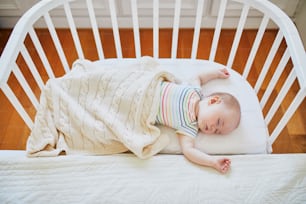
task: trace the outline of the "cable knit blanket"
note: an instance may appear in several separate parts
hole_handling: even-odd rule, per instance
[[[27,142],[27,152],[28,156],[56,156],[62,153],[71,154],[111,154],[124,152],[129,150],[141,158],[147,158],[157,153],[167,145],[169,141],[166,135],[161,135],[159,130],[154,124],[159,104],[160,91],[159,87],[160,81],[165,80],[174,81],[174,76],[169,73],[158,70],[153,59],[146,58],[139,61],[141,62],[134,67],[113,65],[114,66],[95,67],[92,62],[85,60],[79,60],[74,63],[72,71],[61,78],[50,79],[42,92],[40,100],[40,106],[36,115],[34,126]]]

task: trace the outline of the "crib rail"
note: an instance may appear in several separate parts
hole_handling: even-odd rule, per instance
[[[248,80],[257,94],[265,116],[265,120],[269,127],[271,144],[277,138],[305,98],[306,92],[306,59],[304,49],[296,28],[288,16],[277,7],[268,1],[254,0],[218,0],[219,10],[213,27],[214,33],[209,49],[209,56],[200,56],[201,31],[207,29],[205,14],[205,10],[212,1],[206,0],[194,0],[195,10],[186,16],[188,24],[182,25],[184,0],[175,0],[171,6],[173,13],[165,15],[162,11],[164,5],[160,0],[146,1],[152,4],[149,14],[140,13],[139,0],[124,1],[129,3],[131,12],[122,16],[118,15],[119,4],[123,2],[119,0],[104,0],[105,5],[102,12],[95,7],[96,0],[82,0],[84,7],[89,13],[85,17],[88,21],[88,28],[91,29],[97,54],[96,60],[106,59],[109,51],[103,44],[101,36],[101,29],[111,28],[113,37],[115,54],[117,58],[125,58],[120,31],[121,27],[133,29],[133,37],[131,44],[135,51],[134,59],[143,56],[143,48],[141,44],[141,33],[144,28],[152,30],[152,56],[157,59],[162,57],[159,52],[160,46],[160,30],[166,27],[172,29],[172,40],[169,58],[175,59],[180,58],[178,51],[180,30],[188,28],[194,30],[190,55],[190,60],[204,59],[221,63],[240,72],[242,76]],[[40,91],[47,80],[63,74],[69,72],[71,64],[76,58],[87,58],[84,52],[86,45],[82,43],[79,36],[80,27],[73,13],[78,9],[71,6],[74,0],[43,0],[31,8],[20,20],[13,31],[0,59],[0,83],[1,89],[30,129],[33,125],[33,120],[35,112],[38,107],[38,100]],[[241,4],[241,12],[238,20],[227,61],[223,62],[218,61],[217,56],[222,30],[226,28],[226,22],[228,5],[233,2]],[[253,17],[249,14],[254,10],[259,13],[259,22],[256,26],[257,33],[244,63],[239,63],[235,61],[237,55],[241,55],[243,51],[239,47],[243,32],[249,29],[248,20]],[[55,13],[60,11],[64,14],[73,42],[77,55],[74,59],[69,59],[69,52],[63,48],[63,41],[58,34],[58,26],[55,21]],[[278,32],[263,64],[256,63],[256,58],[264,41],[265,33],[271,24]],[[53,41],[57,57],[55,62],[50,60],[48,49],[43,46],[43,41],[38,36],[36,30],[39,26],[47,28],[48,34]],[[12,77],[17,79],[23,92],[14,90],[9,82]],[[272,121],[281,109],[285,109],[280,121]],[[22,104],[19,99],[25,94],[29,100],[28,104]],[[54,72],[54,66],[62,66],[64,71],[59,74]],[[40,62],[33,62],[33,53],[32,48],[39,57]],[[256,79],[250,78],[250,72],[258,72]],[[25,41],[31,41],[33,48],[25,47]],[[276,60],[277,56],[286,44],[280,60]],[[284,99],[289,97],[291,100],[290,104],[284,104]],[[169,27],[165,21],[171,18]],[[34,111],[28,108],[29,104],[34,107]]]

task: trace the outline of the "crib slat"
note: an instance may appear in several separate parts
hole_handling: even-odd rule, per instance
[[[37,111],[39,104],[39,103],[32,90],[28,84],[28,83],[24,77],[16,63],[14,65],[13,72],[20,84],[24,90],[26,94],[34,106]]]
[[[53,71],[47,58],[44,51],[38,38],[36,34],[36,33],[33,28],[30,28],[29,33],[32,40],[35,46],[37,51],[38,51],[39,56],[42,62],[49,77],[50,78],[55,78]]]
[[[222,25],[225,13],[227,2],[227,0],[222,0],[220,4],[220,6],[218,14],[217,22],[215,28],[214,35],[212,43],[212,47],[211,48],[209,60],[212,61],[214,61],[217,49],[217,47],[221,30]]]
[[[38,85],[40,89],[42,89],[44,85],[44,83],[39,73],[38,72],[36,67],[25,46],[24,45],[23,43],[21,46],[21,53],[27,64],[32,74]]]
[[[140,43],[139,30],[138,13],[137,4],[137,0],[131,0],[132,15],[133,23],[134,42],[135,46],[136,58],[140,58],[141,56],[141,48]]]
[[[257,94],[263,82],[267,72],[273,60],[275,55],[276,55],[278,48],[279,47],[282,40],[283,36],[281,32],[282,31],[279,31],[275,40],[274,41],[270,51],[266,60],[259,76],[255,85],[254,89]]]
[[[84,59],[84,56],[82,48],[80,42],[77,32],[76,28],[72,15],[70,7],[68,2],[65,2],[64,4],[64,8],[68,22],[71,33],[73,38],[74,44],[75,44],[78,55],[79,58]]]
[[[53,24],[51,19],[49,13],[46,13],[44,16],[44,18],[46,22],[48,29],[50,33],[58,54],[59,54],[60,59],[66,73],[68,73],[70,69],[62,47]]]
[[[33,127],[33,122],[21,104],[18,99],[13,92],[10,87],[6,84],[4,84],[1,88],[4,93],[7,97],[11,103],[17,111],[26,124],[30,129]]]
[[[285,67],[288,62],[290,58],[290,55],[288,50],[287,48],[282,57],[282,58],[279,63],[277,68],[276,69],[275,73],[273,75],[272,79],[270,81],[266,91],[265,92],[260,102],[261,107],[263,108],[266,104],[266,103],[272,92],[275,86],[277,81],[278,81],[280,76],[285,68]]]
[[[257,34],[252,47],[251,51],[247,60],[247,62],[242,75],[245,79],[247,78],[250,71],[252,65],[257,52],[261,41],[263,37],[265,31],[269,21],[269,17],[266,15],[265,14],[261,23]]]
[[[181,4],[181,0],[176,0],[175,5],[174,21],[173,28],[172,43],[171,54],[171,58],[174,59],[176,58],[177,53],[178,39],[179,23],[180,18]]]
[[[196,15],[196,19],[195,23],[194,32],[192,48],[191,58],[194,59],[196,59],[196,57],[198,49],[199,35],[200,33],[201,23],[203,12],[204,0],[199,0],[198,2]]]
[[[109,0],[109,7],[111,16],[112,26],[113,33],[115,41],[116,50],[117,54],[117,58],[122,58],[122,52],[120,38],[118,26],[117,16],[116,11],[115,4],[114,0]]]
[[[294,69],[292,69],[287,79],[282,87],[280,92],[279,93],[270,109],[265,118],[266,125],[267,124],[269,124],[274,115],[276,111],[279,107],[284,98],[288,92],[296,77],[296,75],[294,71]]]
[[[158,58],[159,56],[159,0],[154,0],[153,3],[153,56],[154,58]]]
[[[100,37],[98,28],[97,23],[93,6],[92,1],[93,0],[87,0],[87,6],[90,20],[91,24],[91,25],[93,32],[95,43],[98,52],[99,60],[104,59],[104,53],[102,47],[101,39]]]
[[[227,67],[231,68],[236,54],[241,37],[242,33],[247,17],[250,6],[246,4],[245,4],[243,8],[241,16],[239,21],[237,30],[235,36],[234,40],[230,54],[227,64]]]
[[[277,138],[292,116],[302,102],[305,97],[305,89],[300,89],[299,91],[293,100],[283,116],[272,133],[269,139],[269,143],[271,144],[275,143],[274,142]]]

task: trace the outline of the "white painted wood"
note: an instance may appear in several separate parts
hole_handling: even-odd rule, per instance
[[[284,70],[290,58],[290,55],[288,50],[287,48],[283,55],[276,69],[275,73],[274,73],[262,98],[260,101],[260,104],[262,108],[264,108],[266,104],[266,103],[271,95],[272,92],[275,87],[276,84],[279,79],[280,76]]]
[[[23,89],[25,93],[28,97],[32,103],[35,109],[37,110],[39,106],[39,103],[32,90],[29,85],[27,81],[24,77],[22,73],[16,63],[13,70],[13,72]]]
[[[247,78],[250,71],[252,65],[260,44],[261,42],[265,31],[269,20],[269,17],[266,15],[264,15],[264,16],[261,23],[259,28],[255,39],[250,53],[245,67],[242,75],[245,79]]]
[[[73,39],[78,55],[78,56],[80,59],[84,59],[83,49],[82,49],[80,41],[73,18],[70,7],[68,3],[65,3],[64,6],[65,13],[68,21],[69,26]]]
[[[290,118],[291,118],[295,111],[305,98],[306,90],[304,89],[300,89],[294,99],[290,104],[285,113],[279,122],[276,127],[273,131],[269,139],[271,145],[272,144],[273,144],[281,132],[288,122]]]
[[[23,57],[30,71],[31,71],[32,75],[36,81],[36,82],[41,90],[42,88],[43,90],[44,84],[44,83],[38,71],[37,72],[37,68],[34,63],[27,49],[24,45],[25,44],[22,44],[21,49],[22,50],[20,50]]]
[[[40,0],[0,0],[0,27],[8,27],[12,28],[23,13]],[[241,13],[242,5],[233,1],[229,1],[224,23],[227,28],[235,28]],[[189,15],[194,13],[197,8],[197,1],[193,0],[184,0],[182,3],[182,13],[181,18],[187,20],[182,20],[182,25],[185,27],[189,27],[193,25],[191,16]],[[87,13],[86,3],[83,1],[76,1],[71,4],[71,9],[77,9],[76,15],[74,18],[80,27],[88,27],[88,23],[86,15]],[[210,8],[204,16],[205,24],[208,28],[212,28],[216,23],[219,5],[219,0],[207,0],[208,8]],[[270,0],[280,8],[286,12],[290,17],[294,17],[294,15],[300,0]],[[167,18],[167,15],[174,9],[173,4],[173,0],[164,0],[160,2],[162,8],[166,8],[161,10],[161,22],[166,23],[169,28],[173,22],[171,18]],[[128,19],[124,17],[131,14],[131,11],[129,1],[123,0],[116,0],[116,4],[122,4],[122,9],[117,14],[120,19],[120,25],[127,25]],[[108,22],[104,26],[112,27],[110,22],[103,18],[103,15],[107,14],[108,9],[105,8],[106,0],[94,0],[94,8],[102,14],[96,18],[102,21]],[[67,27],[68,26],[65,22],[63,10],[59,9],[54,12],[53,20],[56,27],[61,26]],[[138,3],[140,12],[139,13],[141,17],[147,15],[148,11],[152,9],[152,0],[142,0]],[[250,12],[252,20],[248,21],[246,27],[253,28],[260,22],[261,13],[254,10],[256,9],[251,9]],[[145,27],[150,26],[150,20],[139,24],[146,24]]]
[[[154,58],[158,58],[159,56],[159,0],[153,0],[153,56]]]
[[[267,123],[268,125],[275,114],[278,108],[280,107],[281,103],[288,92],[288,91],[296,78],[296,74],[295,74],[294,70],[292,70],[289,75],[287,79],[282,87],[275,100],[265,118],[266,125]]]
[[[88,14],[89,12],[90,21],[92,28],[94,36],[96,48],[97,48],[99,59],[104,59],[104,54],[101,42],[101,40],[100,36],[96,19],[96,17],[92,2],[92,0],[87,0]]]
[[[227,64],[227,67],[231,68],[234,60],[234,58],[236,54],[241,37],[243,30],[247,17],[249,10],[249,5],[245,4],[247,5],[244,5],[240,18],[237,29],[234,40],[230,54]]]
[[[175,59],[177,54],[178,39],[179,23],[180,18],[181,4],[181,0],[176,0],[175,7],[174,17],[173,30],[172,40],[171,57],[173,59]]]
[[[113,34],[115,42],[116,50],[117,54],[117,58],[122,58],[122,52],[120,39],[119,32],[117,16],[116,12],[115,1],[113,0],[109,0],[109,5],[111,17],[112,25]]]
[[[47,24],[49,32],[50,32],[51,36],[55,46],[60,58],[62,64],[66,73],[68,73],[70,69],[62,47],[61,45],[58,37],[54,26],[51,19],[50,15],[47,12],[44,16],[44,18]]]
[[[33,43],[34,43],[34,45],[42,62],[49,77],[50,78],[55,78],[54,73],[47,58],[45,53],[37,36],[36,33],[33,28],[30,28],[29,33]]]
[[[262,84],[267,73],[274,58],[276,54],[280,44],[283,38],[281,31],[279,31],[277,35],[269,52],[268,56],[266,60],[259,76],[256,82],[256,84],[254,89],[257,94],[259,90],[262,85]]]
[[[141,56],[141,48],[140,41],[139,26],[138,15],[137,0],[131,0],[132,14],[133,21],[133,25],[134,41],[136,58],[140,58]]]
[[[199,0],[198,2],[196,14],[196,18],[194,32],[192,48],[191,58],[194,59],[195,59],[197,54],[198,48],[199,38],[201,26],[201,23],[203,14],[204,0]]]
[[[212,61],[214,61],[217,49],[217,47],[219,40],[221,29],[225,13],[226,6],[227,4],[227,0],[221,0],[221,2],[219,10],[218,17],[214,33],[214,35],[211,49],[210,54],[209,60]]]
[[[14,93],[11,89],[7,84],[5,84],[0,88],[7,97],[13,106],[21,117],[25,122],[27,126],[31,129],[33,126],[33,122],[32,120],[27,113]]]

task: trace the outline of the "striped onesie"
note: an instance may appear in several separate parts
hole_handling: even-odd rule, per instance
[[[156,124],[163,125],[176,129],[176,133],[179,133],[194,138],[197,136],[198,130],[197,119],[195,113],[195,106],[198,101],[201,100],[201,91],[200,87],[195,87],[183,85],[179,85],[174,83],[167,82],[163,81],[165,82],[161,82],[161,97],[160,104],[158,112],[156,119]]]

